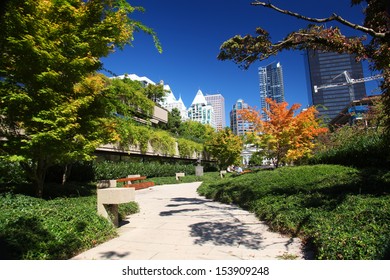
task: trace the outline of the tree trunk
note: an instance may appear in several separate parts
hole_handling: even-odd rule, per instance
[[[41,158],[38,163],[35,172],[35,177],[34,179],[36,187],[36,196],[40,198],[44,197],[43,196],[43,192],[46,174],[47,168],[47,166],[44,159],[43,161]]]
[[[64,186],[71,173],[72,165],[73,164],[66,164],[64,168],[64,170],[62,178],[62,186]]]
[[[39,162],[29,164],[25,162],[21,162],[21,167],[25,170],[27,175],[33,183],[35,188],[35,193],[36,197],[41,198],[43,197],[44,182],[45,182],[46,173],[48,166],[43,158],[37,161]]]
[[[36,197],[41,198],[43,197],[44,182],[44,178],[43,180],[39,179],[35,181],[35,186],[36,188],[35,193]]]

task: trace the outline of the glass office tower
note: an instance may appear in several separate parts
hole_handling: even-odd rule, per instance
[[[319,116],[323,118],[326,123],[330,122],[334,118],[352,101],[363,98],[366,94],[365,83],[359,83],[329,88],[319,89],[315,93],[314,86],[320,87],[326,85],[345,83],[347,82],[346,77],[342,72],[347,71],[351,79],[363,78],[363,68],[361,62],[356,62],[354,55],[346,54],[341,54],[330,52],[323,52],[315,50],[310,50],[306,52],[306,66],[309,90],[309,103],[316,106],[319,112]]]
[[[233,108],[230,112],[230,125],[231,129],[235,135],[245,135],[247,131],[248,132],[252,132],[254,129],[253,123],[251,123],[242,119],[240,114],[239,111],[243,109],[249,109],[249,106],[242,99],[238,99],[234,105],[233,104]]]
[[[264,112],[264,108],[269,109],[269,105],[266,102],[266,98],[270,98],[274,100],[278,103],[284,102],[284,92],[283,71],[282,66],[279,62],[275,62],[266,66],[258,68],[259,77],[260,81],[259,85],[260,87],[260,101],[262,113],[263,120],[267,120],[267,116]]]

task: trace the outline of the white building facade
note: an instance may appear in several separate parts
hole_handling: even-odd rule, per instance
[[[188,119],[190,120],[199,122],[203,124],[207,124],[213,127],[214,128],[216,128],[214,110],[213,108],[207,101],[201,90],[198,90],[198,91],[193,101],[188,110]]]
[[[179,110],[180,112],[181,117],[182,121],[184,121],[188,119],[187,110],[180,96],[178,100],[177,100],[174,95],[169,85],[164,85],[164,89],[166,93],[166,95],[160,103],[161,106],[166,109],[170,112],[175,108]]]

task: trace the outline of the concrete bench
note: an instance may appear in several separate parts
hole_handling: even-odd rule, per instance
[[[220,177],[223,178],[226,176],[227,172],[226,170],[221,170],[220,173]]]
[[[135,200],[135,191],[141,189],[147,188],[153,186],[154,186],[154,182],[138,182],[146,179],[148,177],[137,175],[130,175],[126,178],[121,178],[113,180],[107,180],[99,181],[97,185],[97,208],[98,214],[106,218],[110,221],[116,226],[118,226],[119,220],[118,205],[123,203],[127,203]]]
[[[97,184],[97,210],[98,214],[104,217],[113,223],[117,227],[119,222],[118,213],[118,204],[127,203],[135,200],[135,188],[116,188],[116,180],[105,180],[101,181]]]
[[[181,176],[182,177],[185,177],[185,173],[176,173],[176,180],[179,180]]]

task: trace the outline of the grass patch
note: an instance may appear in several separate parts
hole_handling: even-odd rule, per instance
[[[198,193],[222,202],[236,204],[255,213],[261,219],[266,221],[273,230],[301,237],[307,242],[314,245],[316,259],[388,259],[390,255],[390,187],[389,172],[374,169],[364,170],[335,165],[318,165],[314,166],[286,167],[271,171],[265,171],[247,174],[217,182],[206,182],[199,188]]]

